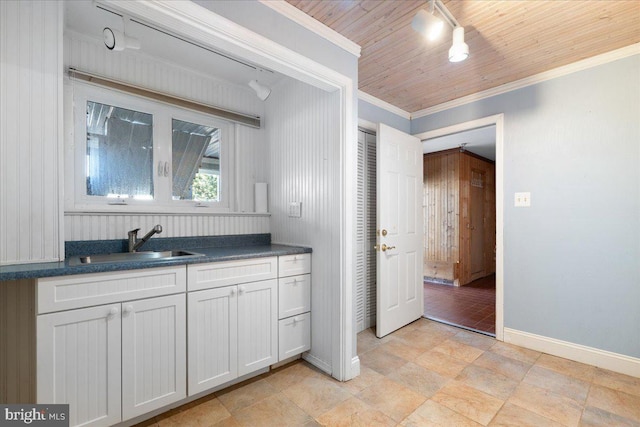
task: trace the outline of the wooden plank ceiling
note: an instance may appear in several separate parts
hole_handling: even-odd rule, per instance
[[[580,0],[444,0],[443,2],[461,26],[465,26],[465,40],[470,50],[470,58],[460,63],[449,63],[448,50],[451,44],[451,29],[437,42],[430,44],[411,28],[411,20],[419,9],[429,9],[426,0],[286,0],[291,4],[361,46],[363,51],[359,61],[359,89],[406,111],[414,112],[468,95],[508,83],[600,54],[640,42],[640,1]]]

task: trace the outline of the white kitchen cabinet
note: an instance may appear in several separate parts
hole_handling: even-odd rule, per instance
[[[36,382],[38,403],[68,403],[70,407],[70,425],[107,426],[135,417],[185,398],[186,394],[186,305],[183,280],[182,293],[138,300],[127,300],[127,296],[136,295],[142,285],[154,282],[153,277],[186,277],[185,267],[137,271],[126,280],[128,286],[123,286],[120,293],[109,291],[105,297],[106,301],[121,300],[93,307],[38,314],[36,323],[37,343],[37,371]],[[55,301],[46,299],[42,295],[59,296],[61,292],[39,292],[55,284],[55,288],[64,290],[66,286],[80,289],[77,277],[38,280],[38,306],[41,311],[57,307]],[[107,283],[115,277],[111,273],[84,275],[90,288],[104,276]],[[170,289],[175,289],[174,279],[167,281]],[[99,297],[92,293],[91,302],[99,301]],[[119,272],[116,276],[125,277],[129,272]]]
[[[277,280],[269,280],[238,285],[238,375],[241,376],[276,363],[278,359],[278,328],[277,324],[278,316]]]
[[[184,294],[180,294],[122,303],[122,420],[130,419],[180,400],[186,398],[186,303]]]
[[[278,334],[279,338],[278,345],[279,361],[285,360],[310,350],[311,338],[311,318],[310,314],[311,306],[311,254],[298,254],[279,257],[279,266],[278,293],[279,297]]]
[[[235,379],[238,371],[237,342],[238,333],[237,316],[237,286],[229,286],[218,288],[188,293],[188,388],[190,396]]]
[[[188,342],[189,366],[188,373],[189,395],[193,395],[230,381],[236,378],[269,366],[278,360],[277,290],[277,280],[273,279],[193,292],[188,293]]]
[[[68,403],[70,412],[70,425],[108,426],[121,421],[121,326],[120,303],[42,315],[37,317],[37,402],[53,404],[58,403]]]

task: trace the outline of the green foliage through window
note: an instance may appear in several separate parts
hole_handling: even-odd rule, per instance
[[[210,174],[196,173],[192,185],[192,196],[194,200],[205,201],[218,201],[218,176]]]

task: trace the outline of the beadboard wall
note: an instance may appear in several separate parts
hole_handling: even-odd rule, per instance
[[[71,67],[163,92],[248,114],[264,117],[264,103],[257,98],[251,89],[225,82],[210,76],[133,51],[113,52],[105,49],[102,41],[71,32],[64,34],[64,69]],[[201,214],[132,214],[72,212],[71,197],[65,197],[64,240],[88,240],[125,238],[128,230],[139,227],[146,231],[156,224],[164,225],[163,237],[179,237],[211,235],[269,233],[269,215]],[[269,149],[264,130],[235,125],[236,136],[235,153],[236,162],[235,175],[235,200],[232,211],[242,213],[254,212],[254,182],[267,182]],[[66,93],[73,93],[73,81],[65,76]],[[65,138],[73,138],[73,129],[69,125],[65,129]],[[65,99],[64,105],[67,113],[71,107],[70,100]],[[65,144],[65,150],[70,149],[70,144]]]
[[[58,148],[58,141],[61,135],[62,119],[61,109],[62,89],[61,69],[62,65],[62,25],[63,19],[62,2],[40,1],[0,1],[0,264],[54,261],[58,260],[62,246],[60,239],[61,214],[59,183],[60,152]]]
[[[274,88],[267,102],[267,118],[266,129],[271,148],[269,190],[272,242],[305,245],[313,248],[312,261],[312,343],[309,358],[317,366],[331,373],[332,341],[340,308],[334,304],[340,281],[340,151],[339,92],[329,93],[297,81],[287,81]],[[288,217],[288,202],[301,202],[301,218]]]

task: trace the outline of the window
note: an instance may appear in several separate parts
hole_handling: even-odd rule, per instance
[[[73,184],[74,204],[66,208],[73,210],[99,210],[133,212],[185,212],[206,209],[213,211],[228,211],[231,205],[232,173],[233,125],[221,119],[153,101],[76,82],[74,86],[74,105]]]

